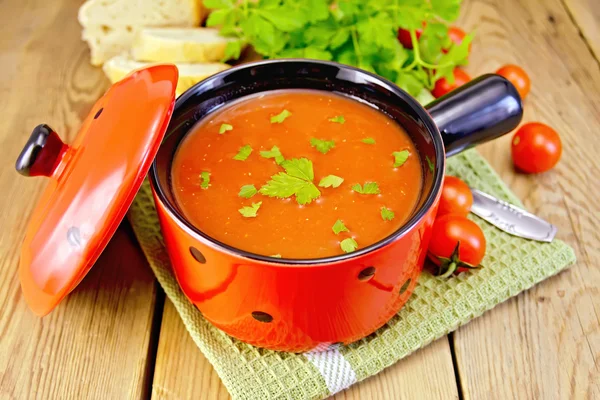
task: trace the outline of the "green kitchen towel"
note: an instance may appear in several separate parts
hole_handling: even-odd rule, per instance
[[[149,184],[145,182],[128,214],[136,235],[154,273],[169,298],[174,304],[193,340],[213,366],[234,399],[322,399],[379,372],[418,349],[445,335],[509,298],[559,272],[576,261],[572,248],[557,239],[551,243],[539,243],[511,236],[473,215],[474,220],[482,227],[488,242],[487,253],[482,263],[485,268],[472,272],[464,273],[446,280],[423,273],[413,295],[399,313],[375,333],[351,345],[335,347],[323,352],[296,354],[260,349],[233,339],[206,321],[198,310],[189,302],[180,289],[173,274],[162,238]],[[520,206],[520,201],[508,190],[499,177],[476,151],[470,150],[448,160],[448,174],[460,177],[473,187]]]

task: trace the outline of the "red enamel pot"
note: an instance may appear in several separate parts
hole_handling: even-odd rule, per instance
[[[515,88],[504,78],[494,75],[484,76],[431,104],[427,111],[412,97],[391,83],[364,71],[333,63],[314,61],[286,60],[253,63],[222,72],[195,86],[177,100],[169,129],[150,172],[151,181],[162,230],[176,276],[184,292],[209,321],[232,336],[249,343],[270,349],[299,352],[324,347],[333,343],[349,343],[366,336],[385,324],[405,303],[412,293],[421,272],[442,186],[446,157],[475,144],[495,138],[514,129],[522,118],[521,100]],[[385,239],[352,253],[319,259],[279,259],[242,251],[209,237],[186,220],[176,203],[169,180],[171,164],[176,148],[196,121],[210,116],[211,111],[241,97],[272,90],[293,88],[332,91],[366,101],[401,124],[414,141],[422,159],[425,180],[419,204],[411,218],[401,228]]]
[[[304,60],[274,60],[242,65],[217,74],[194,86],[173,103],[178,71],[171,65],[154,66],[134,73],[115,85],[96,103],[72,146],[66,146],[46,124],[35,129],[17,162],[17,170],[26,175],[47,175],[51,180],[31,220],[23,246],[20,268],[22,286],[27,302],[37,314],[46,315],[87,273],[114,232],[148,171],[164,239],[175,275],[184,293],[211,323],[239,340],[270,349],[297,352],[326,348],[333,343],[349,343],[369,335],[395,315],[411,295],[422,269],[443,182],[446,156],[507,133],[518,125],[522,116],[521,100],[516,89],[505,78],[495,75],[483,76],[439,99],[424,108],[412,97],[390,82],[364,71],[335,63]],[[170,180],[170,169],[176,149],[195,123],[231,101],[260,92],[300,88],[335,92],[367,102],[399,123],[413,140],[423,162],[423,188],[418,205],[409,220],[389,237],[355,252],[326,258],[282,259],[245,252],[209,237],[186,219],[175,201]]]

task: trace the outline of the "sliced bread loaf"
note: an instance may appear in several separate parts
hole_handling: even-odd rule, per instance
[[[234,39],[224,37],[220,35],[217,29],[207,28],[144,28],[139,31],[133,43],[131,53],[134,59],[140,61],[150,61],[196,63],[219,61],[224,60],[226,45]]]
[[[176,90],[177,96],[181,94],[186,90],[195,84],[212,75],[223,70],[230,68],[229,64],[217,63],[201,63],[197,64],[181,63],[173,63],[178,67],[179,73],[179,78]],[[154,63],[141,62],[133,60],[126,55],[119,55],[108,60],[103,66],[104,72],[112,83],[119,81],[134,70],[153,64]]]
[[[81,6],[79,13],[79,21],[83,28],[82,37],[89,44],[91,51],[91,62],[95,65],[100,65],[108,59],[129,49],[138,31],[147,26],[198,26],[206,12],[201,0],[89,0]]]

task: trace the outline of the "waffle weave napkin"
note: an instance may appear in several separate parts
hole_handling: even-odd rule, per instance
[[[234,339],[210,324],[182,293],[173,274],[162,238],[149,184],[145,182],[129,211],[129,217],[136,235],[153,271],[166,294],[175,306],[194,342],[213,366],[234,399],[322,399],[379,372],[418,349],[445,335],[497,305],[564,269],[575,262],[574,250],[559,240],[548,243],[538,243],[508,235],[475,216],[471,217],[483,228],[488,244],[487,253],[482,263],[485,268],[443,280],[424,271],[412,296],[399,313],[380,329],[366,338],[347,346],[341,346],[322,352],[295,354],[260,349]],[[474,149],[449,159],[447,173],[465,180],[469,185],[516,205],[522,206],[484,159]]]

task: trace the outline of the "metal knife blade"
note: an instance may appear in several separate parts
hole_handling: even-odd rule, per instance
[[[509,234],[528,239],[544,242],[551,242],[554,238],[557,232],[557,228],[548,222],[524,210],[476,189],[471,188],[473,196],[473,203],[471,212]]]

